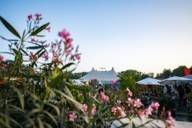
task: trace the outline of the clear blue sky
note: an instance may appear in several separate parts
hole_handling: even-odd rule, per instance
[[[172,69],[180,65],[192,66],[192,60],[191,58],[192,54],[192,0],[0,0],[0,15],[4,17],[14,25],[20,32],[25,25],[25,20],[27,15],[33,13],[42,13],[45,20],[43,21],[51,21],[52,33],[48,34],[48,38],[51,40],[57,39],[57,32],[63,28],[67,28],[71,33],[75,44],[79,44],[82,55],[82,59],[77,71],[89,71],[93,67],[97,68],[104,67],[110,70],[112,66],[118,71],[129,69],[136,69],[145,72],[160,72],[165,68],[170,68]],[[12,37],[1,24],[0,23],[0,35]],[[2,50],[6,50],[7,44],[1,40],[2,44],[0,46]]]

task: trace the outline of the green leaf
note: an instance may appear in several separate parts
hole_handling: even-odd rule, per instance
[[[33,50],[43,48],[43,46],[39,45],[41,46],[30,46],[26,48],[29,49]]]
[[[21,108],[24,109],[24,98],[21,92],[20,93],[20,89],[19,91],[16,87],[12,87],[13,89],[17,94],[18,98],[20,102]]]
[[[42,52],[38,54],[38,58],[40,58],[46,51],[47,50],[43,50]]]
[[[39,33],[48,27],[50,23],[47,23],[43,25],[32,32],[30,36],[37,36],[38,32]]]
[[[60,111],[58,107],[55,105],[48,103],[46,103],[46,105],[52,108],[53,110],[54,108],[54,112],[55,111],[57,115],[60,115]]]
[[[0,52],[2,54],[8,54],[15,55],[13,53],[9,52]]]
[[[38,117],[37,116],[38,128],[44,128],[43,121]]]
[[[75,63],[70,62],[72,63],[69,63],[65,65],[60,69],[63,70],[69,67]]]
[[[19,34],[13,26],[9,23],[2,17],[0,15],[0,20],[5,27],[13,34],[17,37],[20,38],[20,35]]]
[[[50,113],[46,111],[43,111],[43,113],[47,116],[45,117],[49,117],[54,124],[57,125],[57,122],[54,116]]]
[[[25,55],[29,55],[25,50],[21,48],[21,50]]]

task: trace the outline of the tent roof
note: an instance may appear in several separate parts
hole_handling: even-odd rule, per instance
[[[113,68],[109,71],[98,71],[94,69],[93,69],[87,74],[81,78],[79,79],[85,81],[89,81],[95,79],[97,79],[99,81],[115,81],[119,79],[117,76],[117,74]]]
[[[160,82],[161,81],[153,78],[145,78],[145,79],[138,81],[137,84],[144,85],[160,85],[159,81]]]
[[[184,76],[184,78],[192,79],[192,75],[186,75],[188,76]]]
[[[173,77],[169,77],[169,78],[162,80],[165,81],[187,81],[192,80],[184,77],[174,76]]]

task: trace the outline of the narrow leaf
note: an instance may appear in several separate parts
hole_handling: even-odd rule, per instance
[[[21,92],[20,93],[20,89],[19,91],[16,87],[12,87],[13,89],[17,94],[18,98],[20,102],[21,108],[24,109],[24,98]]]
[[[65,65],[61,68],[63,70],[69,67],[75,63],[70,62],[72,63],[69,63]]]
[[[43,46],[39,45],[41,46],[30,46],[26,48],[29,49],[33,50],[43,48]]]
[[[0,15],[0,20],[5,27],[13,34],[17,37],[20,38],[20,35],[19,34],[13,26],[2,17]]]
[[[35,30],[31,33],[31,36],[35,36],[42,31],[48,27],[50,23],[47,23],[43,25]]]

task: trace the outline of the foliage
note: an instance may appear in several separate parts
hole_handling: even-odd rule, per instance
[[[9,42],[9,52],[1,52],[10,54],[14,56],[14,61],[5,61],[1,55],[0,58],[1,70],[0,89],[0,127],[11,128],[50,128],[57,127],[62,128],[66,127],[83,128],[94,128],[109,127],[114,120],[121,118],[128,117],[128,118],[140,116],[154,117],[151,115],[156,112],[159,106],[159,103],[154,102],[148,107],[144,106],[138,98],[133,96],[131,91],[127,89],[111,92],[111,90],[105,90],[101,88],[86,86],[78,87],[80,86],[74,86],[69,77],[71,73],[80,60],[80,54],[78,51],[78,47],[75,49],[72,44],[72,39],[69,33],[64,29],[58,33],[59,39],[49,44],[44,38],[43,32],[50,31],[49,23],[41,24],[42,17],[41,14],[28,15],[27,28],[23,31],[22,35],[8,22],[4,18],[0,17],[0,20],[3,24],[15,37],[15,39],[8,39],[2,36],[1,38]],[[128,71],[119,75],[126,81],[122,84],[128,84],[130,88],[133,87],[135,81],[141,77],[141,73],[134,71]],[[129,75],[128,80],[126,77],[127,73]]]
[[[184,72],[183,72],[186,67],[187,66],[180,66],[178,67],[172,71],[172,75],[175,76],[183,76],[184,74]]]
[[[164,69],[162,73],[156,75],[158,76],[155,77],[160,78],[167,78],[173,76],[184,76],[184,69],[188,68],[185,66],[178,66],[178,67],[172,70],[168,69]]]
[[[162,73],[156,75],[158,76],[155,77],[160,78],[165,78],[163,79],[171,77],[172,73],[173,72],[169,69],[164,69]]]
[[[127,87],[132,91],[135,93],[139,93],[137,92],[138,88],[136,85],[136,82],[142,79],[149,77],[153,77],[153,74],[151,73],[147,74],[139,72],[135,70],[127,70],[125,71],[124,71],[120,73],[119,72],[120,82],[120,88],[122,89],[126,89]]]

